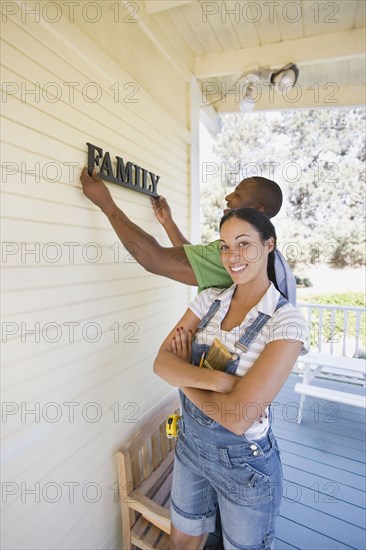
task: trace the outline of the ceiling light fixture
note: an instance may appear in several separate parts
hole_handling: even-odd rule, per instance
[[[261,67],[257,70],[243,75],[243,83],[247,84],[246,91],[239,105],[240,107],[240,111],[244,113],[252,112],[258,96],[257,87],[260,82],[272,85],[278,93],[282,93],[286,90],[290,90],[297,82],[299,74],[299,70],[296,64],[292,63],[289,63],[277,70],[266,67]]]
[[[270,77],[270,82],[274,85],[276,90],[281,93],[286,89],[291,89],[297,82],[299,74],[299,70],[297,66],[293,63],[289,63],[277,71],[273,71]]]

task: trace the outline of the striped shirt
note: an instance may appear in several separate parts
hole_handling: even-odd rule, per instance
[[[226,331],[221,328],[221,323],[229,308],[236,284],[225,290],[214,288],[207,289],[198,294],[189,306],[193,313],[200,319],[206,314],[212,302],[216,299],[221,300],[221,305],[204,329],[196,333],[196,343],[210,345],[214,338],[218,338],[227,348],[231,352],[240,356],[237,372],[237,376],[244,376],[262,352],[266,345],[276,340],[300,341],[304,344],[300,353],[302,355],[308,352],[305,346],[308,335],[308,328],[304,317],[299,310],[289,303],[275,311],[276,306],[280,295],[272,283],[258,304],[252,308],[241,323],[230,331]],[[253,340],[247,352],[243,352],[234,346],[246,329],[257,318],[259,311],[271,317],[258,333],[258,337]],[[251,439],[257,439],[264,436],[269,426],[269,422],[266,418],[263,423],[255,422],[244,435]]]

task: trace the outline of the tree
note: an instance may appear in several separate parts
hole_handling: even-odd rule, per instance
[[[225,201],[219,200],[244,178],[253,175],[262,175],[278,182],[284,192],[284,205],[280,216],[274,220],[279,239],[280,248],[293,267],[321,261],[341,266],[348,265],[360,265],[365,263],[365,246],[363,218],[365,209],[364,176],[365,146],[364,142],[365,112],[360,108],[337,108],[269,113],[235,114],[222,114],[222,130],[215,140],[215,153],[221,160],[220,173],[215,182],[215,193],[212,195],[213,184],[203,189],[205,206],[203,210],[203,236],[208,240],[216,237],[219,217],[216,218],[218,208]],[[236,169],[235,173],[229,171]],[[220,186],[221,192],[216,187]]]

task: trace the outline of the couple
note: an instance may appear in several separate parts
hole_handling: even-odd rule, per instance
[[[267,215],[251,204],[251,208],[233,208],[221,218],[218,246],[222,266],[232,282],[228,289],[209,288],[200,292],[162,344],[154,364],[154,372],[180,391],[182,410],[179,434],[176,446],[171,502],[172,531],[170,549],[198,550],[204,534],[214,531],[217,505],[220,511],[225,549],[263,550],[271,548],[274,537],[274,527],[282,495],[282,469],[276,440],[271,429],[270,404],[286,381],[306,341],[307,329],[305,320],[299,311],[284,298],[277,287],[275,263],[276,232]],[[207,352],[215,337],[220,340],[231,354],[225,372],[198,367],[203,352]],[[101,208],[115,224],[125,221],[122,212],[106,200]],[[84,193],[91,198],[87,187],[83,181]]]

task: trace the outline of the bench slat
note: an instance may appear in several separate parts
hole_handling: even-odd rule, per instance
[[[144,443],[144,444],[141,451],[142,462],[143,472],[143,479],[147,479],[151,473],[152,471],[152,462],[150,458],[150,449],[149,440]]]
[[[164,482],[160,487],[156,493],[153,498],[154,502],[155,502],[166,508],[167,508],[168,502],[170,497],[171,487],[172,486],[173,468],[172,470],[166,478]]]
[[[154,496],[157,491],[164,482],[166,478],[173,469],[174,453],[173,450],[156,470],[151,474],[149,478],[142,483],[138,488],[139,492],[149,497],[150,498]]]
[[[165,459],[167,457],[169,450],[168,444],[168,440],[166,436],[166,427],[164,422],[164,425],[160,425],[160,437],[161,447],[163,459]]]
[[[144,542],[143,538],[137,538],[132,532],[131,537],[131,543],[139,549],[144,550],[154,550],[154,546],[151,545]]]
[[[310,396],[337,402],[356,406],[366,408],[366,401],[365,396],[352,394],[320,387],[316,386],[297,383],[295,386],[294,391],[298,393]]]
[[[168,547],[169,549],[169,537],[168,535],[164,533],[164,534],[159,542],[156,547],[156,550],[166,550]]]
[[[311,364],[327,367],[331,367],[333,369],[341,369],[347,372],[356,372],[363,375],[365,378],[366,372],[366,360],[359,358],[353,358],[341,356],[321,354],[320,353],[310,352],[309,354],[302,356],[298,357],[298,363]]]
[[[154,470],[158,467],[161,461],[160,443],[159,438],[160,432],[161,431],[157,430],[152,434],[151,438],[152,450],[152,461]]]
[[[131,465],[132,469],[133,479],[135,486],[139,487],[143,480],[143,477],[141,469],[140,458],[141,460],[140,454],[137,454],[131,461]]]
[[[149,521],[147,521],[141,514],[131,529],[131,533],[133,533],[135,537],[135,540],[140,540],[147,531],[148,530],[150,525],[151,525]]]
[[[154,525],[152,525],[149,530],[147,534],[144,537],[144,543],[151,546],[152,549],[156,549],[157,542],[161,534],[161,530],[159,529]]]
[[[166,418],[175,411],[179,411],[180,404],[178,396],[174,396],[164,407],[154,414],[139,430],[129,442],[125,445],[129,450],[132,458],[142,447],[147,439],[149,439],[155,431],[158,425],[164,424],[164,431],[165,427]]]

